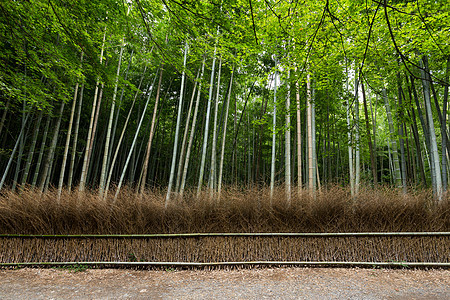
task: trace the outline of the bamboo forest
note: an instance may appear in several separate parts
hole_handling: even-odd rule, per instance
[[[447,231],[450,227],[450,165],[450,120],[448,102],[450,66],[450,2],[446,0],[123,0],[36,1],[13,0],[0,2],[0,233],[108,233],[227,232],[416,231]]]

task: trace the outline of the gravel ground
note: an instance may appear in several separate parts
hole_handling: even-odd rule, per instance
[[[36,269],[26,268],[17,270],[0,270],[0,299],[161,299],[362,299],[450,299],[450,270],[427,270],[332,268],[270,268],[233,270],[151,271],[120,269],[91,269],[80,272],[61,269]]]

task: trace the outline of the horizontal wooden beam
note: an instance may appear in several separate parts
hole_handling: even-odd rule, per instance
[[[67,266],[115,266],[156,266],[179,267],[197,267],[220,266],[315,266],[328,267],[332,266],[337,267],[341,266],[352,267],[425,267],[446,268],[450,267],[450,263],[426,262],[358,262],[336,261],[248,261],[226,262],[132,262],[100,261],[86,261],[82,262],[34,262],[12,263],[0,263],[0,267],[18,267],[41,266],[58,266],[62,267]]]
[[[213,237],[414,237],[437,236],[450,236],[450,232],[350,232],[328,233],[323,233],[186,233],[164,234],[84,234],[62,235],[45,235],[23,234],[0,234],[0,238],[47,238],[51,239],[68,238],[84,238],[88,239],[103,238],[132,238],[139,239],[162,238],[190,238]]]

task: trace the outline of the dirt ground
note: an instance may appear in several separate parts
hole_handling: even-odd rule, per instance
[[[85,271],[61,269],[36,269],[26,268],[17,270],[0,269],[0,299],[167,299],[450,299],[450,270],[426,270],[335,268],[273,268],[230,270],[206,270],[176,271],[172,269],[153,271],[122,269],[89,269]]]

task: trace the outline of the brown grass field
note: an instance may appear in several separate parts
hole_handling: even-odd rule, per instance
[[[397,190],[384,187],[376,189],[367,188],[361,191],[357,198],[351,199],[349,188],[334,186],[318,193],[315,199],[310,197],[307,190],[300,194],[292,196],[291,205],[287,204],[284,190],[281,186],[275,191],[271,207],[268,188],[241,189],[229,187],[224,190],[219,202],[206,191],[197,198],[195,193],[186,193],[183,199],[174,199],[167,209],[164,208],[165,190],[149,190],[141,197],[130,188],[125,188],[115,203],[113,199],[114,192],[110,192],[107,199],[103,200],[99,198],[95,190],[81,194],[75,189],[71,192],[64,190],[58,203],[56,189],[43,194],[31,189],[25,189],[21,192],[7,191],[0,195],[0,233],[7,234],[120,234],[211,232],[361,232],[374,231],[378,232],[395,231],[450,231],[450,201],[448,193],[440,204],[436,204],[428,190],[414,191],[405,195]]]

